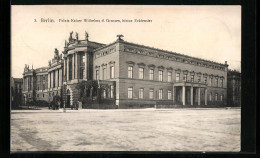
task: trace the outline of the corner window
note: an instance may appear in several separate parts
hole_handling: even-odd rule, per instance
[[[113,79],[114,77],[114,66],[111,66],[110,69],[110,78]]]

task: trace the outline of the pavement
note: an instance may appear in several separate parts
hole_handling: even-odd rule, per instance
[[[47,108],[41,108],[41,110],[11,110],[11,151],[15,152],[24,151],[203,151],[240,151],[241,114],[241,108],[221,108],[171,109],[156,109],[152,108],[144,109],[108,109],[104,110],[90,109],[85,109],[73,110],[67,109],[63,113],[63,109],[55,110],[50,110]]]

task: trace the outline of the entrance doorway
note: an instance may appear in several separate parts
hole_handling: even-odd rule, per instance
[[[66,99],[67,100],[66,104],[66,108],[70,108],[70,90],[67,90],[67,94]]]

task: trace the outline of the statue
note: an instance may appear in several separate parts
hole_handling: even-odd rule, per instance
[[[25,64],[24,72],[28,71],[27,70],[27,64]]]
[[[51,61],[49,59],[49,66],[51,66]]]
[[[121,34],[116,36],[118,37],[118,40],[122,40],[121,37],[125,37]]]
[[[65,46],[63,47],[67,47],[67,41],[65,39]]]
[[[89,41],[88,40],[88,36],[89,38],[88,32],[85,31],[85,40]]]
[[[78,42],[78,33],[76,31],[76,39]]]
[[[72,38],[73,31],[71,32],[70,33],[69,42]]]

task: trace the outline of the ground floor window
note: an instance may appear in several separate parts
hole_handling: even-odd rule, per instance
[[[209,101],[212,101],[212,93],[210,93],[209,96]]]
[[[172,97],[172,92],[170,91],[168,91],[168,99],[171,99]]]
[[[103,93],[103,97],[106,98],[106,90],[104,88]]]
[[[220,97],[220,101],[223,101],[223,94],[221,94]]]
[[[153,95],[154,94],[154,90],[152,89],[150,89],[149,92],[149,98],[152,99],[154,98]]]
[[[133,89],[134,88],[130,87],[128,89],[128,98],[131,99],[132,99],[133,95]]]
[[[162,99],[163,97],[163,90],[161,88],[159,91],[159,99]]]
[[[218,93],[216,93],[215,96],[215,101],[219,100],[218,99]]]
[[[139,99],[143,99],[143,96],[144,90],[145,89],[141,88],[139,90]]]

